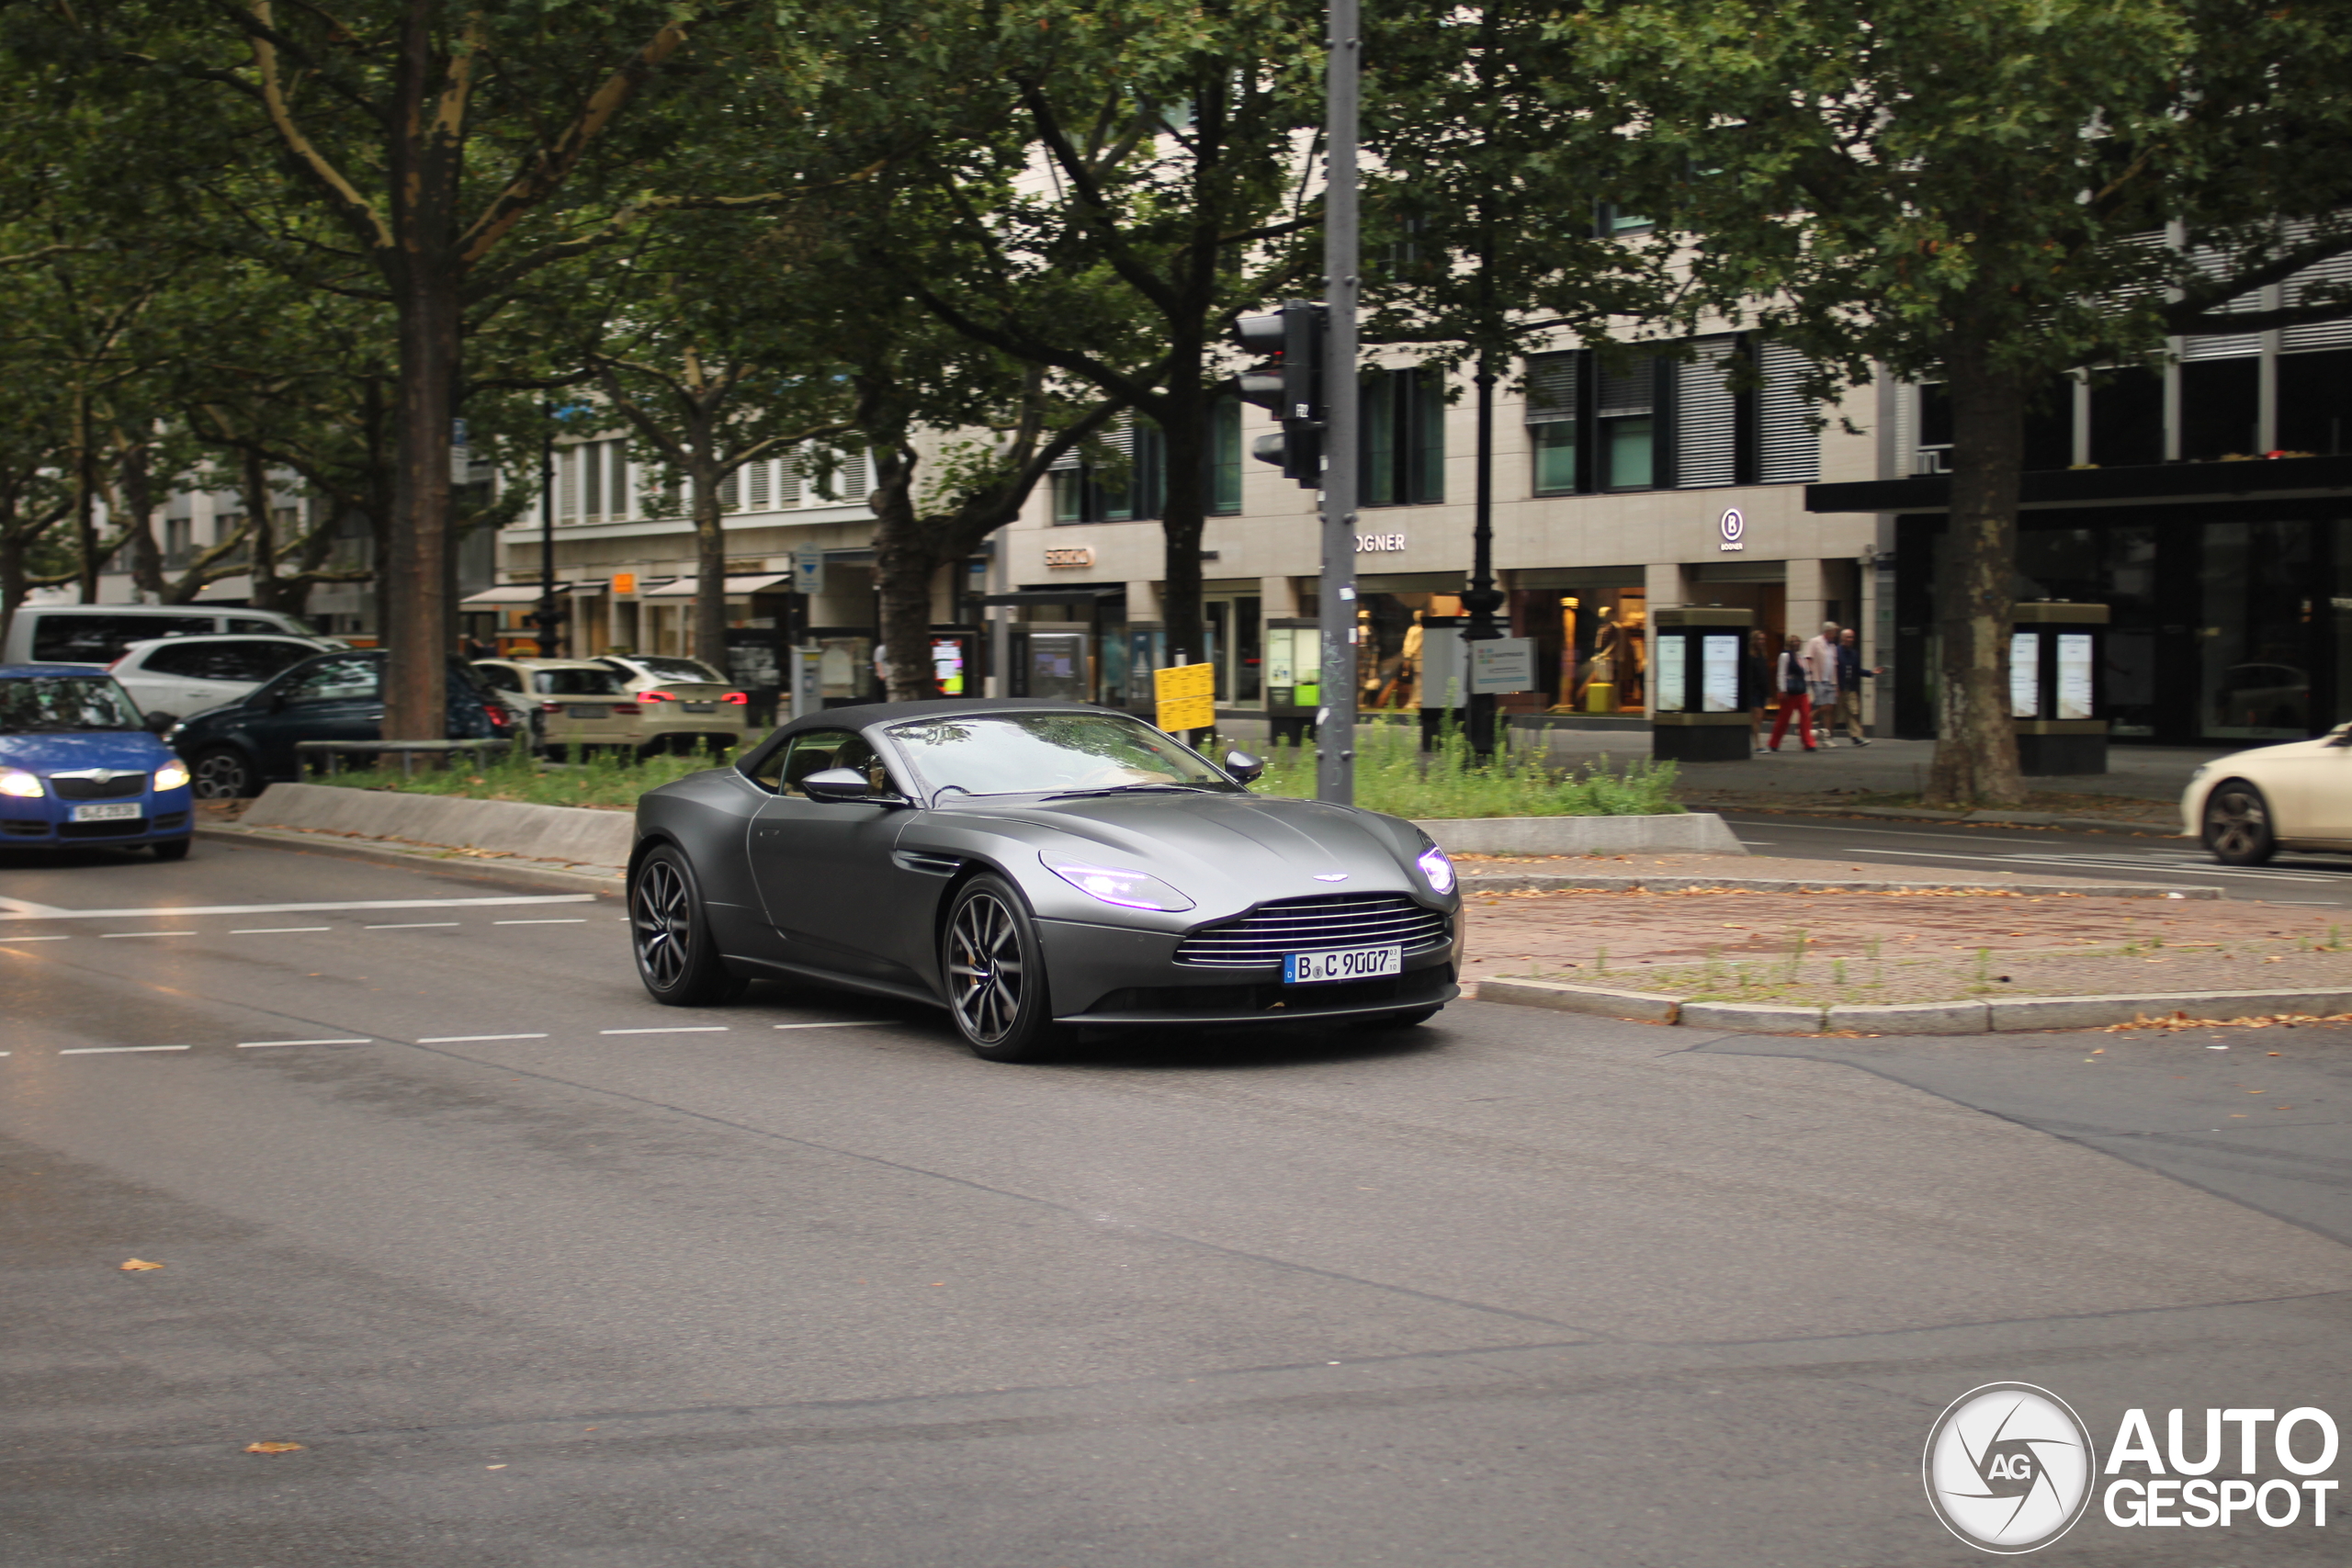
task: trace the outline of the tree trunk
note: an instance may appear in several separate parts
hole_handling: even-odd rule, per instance
[[[124,513],[123,524],[129,534],[129,563],[137,596],[141,603],[161,604],[164,588],[164,558],[153,528],[153,502],[149,444],[141,439],[123,442],[118,463],[118,488]]]
[[[26,561],[29,541],[13,509],[0,510],[0,647],[4,647],[17,610],[28,591]]]
[[[98,600],[101,560],[98,553],[95,510],[97,490],[92,411],[86,394],[77,394],[75,408],[75,460],[74,498],[79,599],[82,604],[96,604]]]
[[[447,583],[450,562],[452,408],[460,355],[460,327],[457,279],[443,275],[433,257],[412,254],[400,293],[400,412],[389,557],[379,565],[386,580],[387,618],[380,634],[389,651],[383,736],[394,739],[445,739],[447,722],[447,660],[451,653]]]
[[[717,456],[718,433],[715,421],[698,419],[688,434],[693,454],[694,514],[696,547],[696,592],[694,602],[691,654],[725,676],[730,671],[727,655],[726,538],[721,491],[725,468]]]
[[[1940,640],[1939,737],[1924,799],[1928,806],[1957,809],[2020,804],[2024,795],[2008,696],[2008,642],[2013,622],[2017,524],[2023,443],[2023,388],[1988,362],[1984,336],[1958,337],[1946,359],[1954,419],[1948,567],[1936,584]]]
[[[1193,362],[1172,368],[1161,429],[1165,466],[1162,515],[1164,558],[1161,615],[1171,662],[1180,650],[1189,663],[1206,660],[1202,589],[1201,550],[1205,518],[1204,456],[1206,396],[1199,382],[1197,347]]]
[[[912,489],[917,457],[902,442],[875,448],[875,483],[868,501],[876,513],[876,586],[880,603],[880,634],[889,701],[915,701],[933,696],[929,652],[933,584],[941,560],[937,539],[921,525],[914,509]]]
[[[241,475],[250,525],[251,602],[255,607],[273,610],[281,609],[277,556],[279,544],[266,467],[259,453],[249,448],[242,453]]]

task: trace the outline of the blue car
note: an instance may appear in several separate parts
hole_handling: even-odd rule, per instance
[[[136,704],[109,675],[85,665],[0,665],[0,849],[71,847],[83,845],[152,846],[159,859],[185,858],[193,840],[193,798],[188,770],[173,750],[147,728]]]

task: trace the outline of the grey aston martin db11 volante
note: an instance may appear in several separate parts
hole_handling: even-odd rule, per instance
[[[701,1006],[735,999],[753,976],[802,979],[945,1006],[973,1051],[989,1060],[1032,1060],[1077,1026],[1346,1020],[1418,1024],[1457,996],[1461,905],[1449,860],[1413,823],[1364,810],[1250,793],[1260,764],[1233,752],[1223,768],[1125,713],[1053,702],[945,700],[836,708],[789,722],[735,763],[651,790],[640,799],[628,886],[634,953],[644,986],[662,1003]]]

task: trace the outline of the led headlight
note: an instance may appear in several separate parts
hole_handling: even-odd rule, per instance
[[[1451,893],[1455,886],[1455,873],[1449,859],[1441,848],[1431,843],[1417,859],[1416,863],[1432,890],[1441,895]]]
[[[1047,852],[1040,855],[1044,864],[1056,874],[1100,901],[1125,908],[1162,911],[1179,911],[1193,908],[1193,900],[1163,882],[1139,871],[1101,864]]]
[[[40,798],[45,795],[45,787],[39,775],[23,770],[9,768],[0,768],[0,795],[26,798]]]
[[[190,776],[185,763],[175,759],[168,762],[154,772],[153,783],[154,790],[161,792],[185,787],[190,783]]]

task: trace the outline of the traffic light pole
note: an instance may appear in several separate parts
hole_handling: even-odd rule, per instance
[[[1325,220],[1328,323],[1324,380],[1327,427],[1322,441],[1321,561],[1318,611],[1322,644],[1317,731],[1317,798],[1326,802],[1352,805],[1357,698],[1357,617],[1354,542],[1358,496],[1359,399],[1356,371],[1359,273],[1358,127],[1361,73],[1359,0],[1329,0],[1328,86],[1328,174]]]

